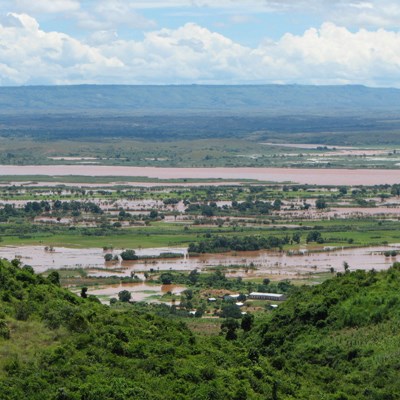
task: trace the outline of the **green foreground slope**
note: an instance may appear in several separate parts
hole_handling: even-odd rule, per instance
[[[263,354],[280,375],[280,390],[286,394],[281,398],[307,399],[400,399],[400,361],[399,357],[400,341],[400,264],[396,263],[390,270],[381,273],[359,271],[347,273],[313,288],[303,288],[295,295],[266,323],[262,325],[252,337]]]
[[[398,399],[400,395],[399,369],[400,269],[396,266],[385,272],[377,273],[356,272],[344,274],[317,287],[300,289],[276,312],[259,317],[255,326],[248,333],[238,329],[238,340],[226,340],[224,335],[206,337],[193,334],[180,319],[161,316],[156,307],[141,305],[113,308],[101,305],[92,298],[82,299],[59,287],[54,273],[47,278],[35,275],[30,268],[21,268],[3,260],[0,264],[0,399],[8,399],[214,399]]]

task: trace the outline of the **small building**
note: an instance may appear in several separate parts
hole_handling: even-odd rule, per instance
[[[249,294],[249,299],[256,300],[267,300],[278,301],[282,301],[286,300],[286,296],[284,294],[268,293],[253,292]]]
[[[218,300],[214,297],[210,297],[209,299],[208,297],[208,302],[215,302]]]
[[[237,300],[239,298],[240,294],[228,294],[230,295],[225,295],[224,298],[225,301],[233,300]]]
[[[236,302],[235,304],[237,305],[235,306],[242,307],[244,306],[244,303],[240,302]]]

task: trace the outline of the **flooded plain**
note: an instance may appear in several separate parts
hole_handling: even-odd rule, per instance
[[[192,179],[196,180],[219,179],[244,180],[254,180],[268,182],[294,182],[302,184],[331,185],[364,185],[395,184],[400,182],[400,169],[389,169],[385,170],[373,169],[312,169],[290,168],[168,168],[146,167],[103,166],[87,165],[82,166],[70,165],[57,165],[47,166],[43,165],[27,166],[0,165],[0,176],[25,176],[29,175],[60,176],[82,176],[105,177],[113,176],[118,177],[132,177],[133,183],[136,177],[142,177],[150,179]]]
[[[87,294],[97,296],[102,303],[109,304],[110,298],[117,298],[119,292],[126,290],[131,293],[131,301],[139,301],[154,302],[158,303],[157,297],[161,296],[167,293],[178,295],[184,291],[187,287],[172,285],[154,285],[143,283],[121,283],[119,284],[94,287],[90,287]]]
[[[129,276],[133,273],[154,272],[171,270],[190,271],[196,269],[200,271],[205,271],[218,267],[223,267],[233,276],[240,276],[245,277],[275,275],[290,279],[320,272],[328,272],[332,268],[338,271],[343,271],[343,262],[347,262],[352,270],[358,269],[371,270],[383,270],[388,268],[396,261],[396,257],[385,257],[382,253],[388,250],[400,250],[400,245],[360,248],[341,248],[322,252],[310,253],[305,249],[294,255],[270,251],[243,252],[201,255],[197,257],[188,257],[186,248],[162,248],[140,249],[135,252],[140,256],[145,255],[159,255],[166,252],[180,253],[184,257],[176,259],[157,259],[130,261],[104,262],[104,249],[94,248],[73,249],[69,248],[56,248],[52,251],[46,251],[43,246],[6,246],[0,247],[0,257],[9,259],[18,258],[25,264],[31,265],[38,272],[43,272],[49,269],[74,269],[81,268],[87,270],[88,276]],[[118,255],[122,250],[114,250],[113,254]]]
[[[80,268],[84,269],[102,271],[95,274],[98,276],[108,276],[118,274],[116,271],[124,270],[123,275],[130,276],[130,271],[127,267],[126,262],[112,263],[106,263],[103,256],[109,251],[105,251],[101,248],[84,248],[80,249],[61,247],[56,247],[50,250],[43,246],[4,246],[0,248],[0,258],[5,258],[10,260],[16,258],[20,259],[25,264],[30,265],[39,273],[44,272],[49,269],[76,269]],[[186,249],[178,248],[154,248],[152,249],[140,249],[136,250],[136,255],[156,256],[166,252],[172,252],[186,255]],[[119,255],[123,250],[114,250],[112,254]]]

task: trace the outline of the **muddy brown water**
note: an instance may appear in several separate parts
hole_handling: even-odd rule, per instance
[[[91,276],[130,276],[132,272],[136,273],[143,272],[176,270],[189,271],[194,269],[205,270],[218,266],[223,266],[232,271],[234,276],[256,276],[279,275],[285,278],[304,276],[318,272],[325,272],[333,268],[337,271],[343,271],[343,262],[347,262],[352,270],[359,269],[372,270],[370,269],[383,270],[389,268],[397,258],[391,257],[386,257],[381,253],[387,250],[400,250],[400,245],[362,248],[348,249],[339,249],[318,253],[304,253],[304,255],[292,255],[269,251],[245,252],[203,255],[198,257],[188,257],[177,259],[126,261],[115,263],[104,263],[104,250],[97,248],[72,249],[68,248],[56,248],[52,251],[45,251],[44,246],[6,246],[0,247],[0,257],[11,259],[18,257],[25,264],[29,264],[38,272],[43,272],[51,268],[58,269],[66,268],[70,269],[79,268],[87,269]],[[137,249],[137,255],[157,255],[164,252],[179,252],[185,255],[187,249],[177,248],[154,248],[150,249]],[[121,250],[115,250],[113,254],[119,254]],[[257,269],[252,269],[252,265]]]
[[[354,169],[310,169],[288,168],[168,168],[146,167],[102,166],[87,165],[83,166],[69,165],[57,165],[47,166],[43,165],[25,166],[0,165],[0,175],[34,175],[61,176],[75,175],[104,177],[105,176],[143,177],[155,179],[251,179],[263,181],[282,182],[294,182],[302,184],[333,185],[363,185],[392,184],[400,182],[400,170]]]
[[[131,293],[131,301],[160,302],[153,296],[159,296],[167,293],[168,292],[178,295],[184,291],[187,287],[174,285],[152,285],[144,283],[123,283],[119,284],[95,287],[89,287],[88,294],[99,296],[101,301],[107,304],[110,298],[117,298],[119,292],[126,290]]]

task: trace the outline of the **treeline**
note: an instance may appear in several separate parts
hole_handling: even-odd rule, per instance
[[[188,252],[193,254],[210,253],[216,253],[232,251],[255,251],[265,249],[282,249],[283,246],[290,243],[290,239],[287,235],[283,237],[267,236],[268,237],[255,236],[231,237],[223,236],[215,236],[208,240],[195,243],[189,243]]]
[[[248,200],[241,202],[233,201],[230,207],[229,205],[218,206],[216,202],[211,202],[203,204],[189,204],[186,210],[187,213],[198,214],[208,217],[219,215],[227,215],[237,213],[243,215],[243,214],[256,215],[267,215],[274,211],[279,211],[283,202],[277,198],[274,202],[260,201],[261,200],[252,201]]]
[[[11,217],[37,216],[46,213],[53,212],[63,214],[69,214],[78,215],[82,212],[96,214],[102,214],[103,212],[99,206],[92,202],[69,201],[69,202],[57,200],[53,202],[45,201],[44,200],[39,202],[35,201],[26,203],[23,208],[18,208],[10,204],[5,204],[4,206],[0,211],[0,221],[5,222]]]

